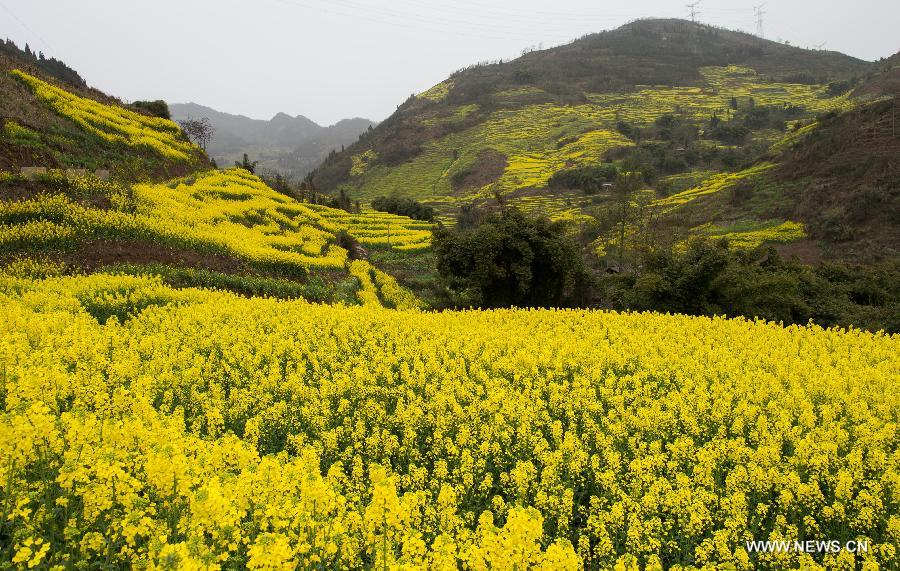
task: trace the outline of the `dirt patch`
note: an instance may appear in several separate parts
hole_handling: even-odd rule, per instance
[[[501,177],[507,166],[507,156],[493,149],[484,149],[479,154],[474,164],[467,169],[454,175],[451,180],[453,191],[460,191],[480,188],[494,182]]]
[[[250,273],[250,267],[245,262],[222,255],[170,248],[151,242],[131,241],[92,240],[79,244],[76,249],[61,253],[61,260],[71,267],[89,271],[93,271],[106,266],[129,263],[138,264],[162,264],[205,269],[224,273],[241,274]]]
[[[4,141],[0,141],[0,170],[10,172],[17,172],[21,166],[28,165],[43,165],[55,168],[58,164],[51,154],[38,149],[15,145]],[[0,130],[7,119],[0,117]]]
[[[814,240],[806,239],[783,244],[779,244],[774,247],[779,255],[786,259],[795,259],[802,263],[814,265],[822,261],[824,256],[822,250]]]

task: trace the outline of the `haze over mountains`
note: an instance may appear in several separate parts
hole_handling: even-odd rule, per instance
[[[314,168],[333,150],[340,151],[343,147],[354,143],[362,133],[375,123],[369,119],[357,118],[344,119],[331,126],[322,126],[301,115],[293,117],[281,112],[268,121],[223,112],[195,103],[174,103],[169,106],[173,120],[208,118],[216,131],[207,149],[208,153],[223,168],[241,160],[243,153],[247,153],[251,160],[258,160],[260,169],[277,171],[300,179]]]

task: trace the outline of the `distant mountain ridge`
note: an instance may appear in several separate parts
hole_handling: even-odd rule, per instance
[[[259,160],[259,166],[263,169],[275,170],[299,178],[304,176],[318,164],[333,150],[340,151],[343,147],[356,142],[360,135],[376,123],[368,119],[360,118],[344,119],[330,126],[322,126],[302,115],[294,117],[282,112],[278,113],[269,120],[255,119],[241,115],[222,112],[196,103],[171,103],[169,107],[173,120],[208,118],[216,132],[206,151],[222,166],[229,165],[247,153],[252,160]]]

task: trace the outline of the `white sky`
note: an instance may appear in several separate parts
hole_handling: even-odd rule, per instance
[[[510,59],[529,46],[550,47],[586,34],[612,28],[639,17],[687,17],[686,0],[631,0],[616,3],[597,0],[153,0],[0,0],[0,35],[60,58],[75,69],[93,86],[127,100],[161,98],[171,102],[193,101],[228,112],[268,119],[278,111],[301,114],[325,125],[353,115],[383,120],[411,93],[423,91],[455,70],[481,60]],[[870,61],[900,51],[900,1],[771,0],[765,5],[764,32],[769,39],[782,39],[804,48],[820,45]],[[763,0],[701,0],[698,21],[755,32],[754,6]]]

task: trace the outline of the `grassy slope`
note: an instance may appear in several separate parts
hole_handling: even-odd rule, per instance
[[[605,196],[587,197],[576,191],[546,189],[550,176],[563,168],[609,160],[612,151],[635,144],[616,129],[620,120],[643,128],[667,113],[704,126],[714,114],[725,122],[734,115],[733,102],[743,111],[754,106],[793,107],[795,122],[807,124],[822,113],[853,108],[855,101],[848,95],[830,95],[827,84],[865,74],[872,66],[841,54],[798,49],[738,33],[677,21],[639,21],[614,31],[589,36],[566,46],[525,55],[516,61],[467,69],[407,102],[372,134],[319,168],[313,179],[323,188],[343,187],[362,200],[396,192],[437,206],[446,218],[460,205],[473,201],[489,201],[500,193],[508,202],[558,218],[580,220],[603,215],[608,208]],[[749,244],[774,235],[777,242],[801,239],[808,233],[795,225],[803,219],[775,207],[792,189],[790,184],[776,184],[767,177],[735,176],[756,188],[754,201],[703,211],[692,207],[690,231],[717,234],[743,234],[738,241]],[[731,170],[713,162],[693,167],[693,173],[677,175],[701,192],[707,186],[720,184],[716,173]],[[779,143],[786,135],[770,128],[752,130],[747,145],[760,148]],[[722,149],[727,146],[701,134],[697,146]],[[672,181],[662,177],[655,186],[669,185]]]
[[[60,178],[29,182],[7,175],[0,183],[0,190],[10,199],[0,203],[0,261],[9,272],[23,274],[77,272],[147,273],[161,275],[169,284],[210,286],[246,293],[355,303],[358,273],[351,272],[346,250],[337,245],[337,234],[343,230],[371,250],[427,251],[429,235],[420,223],[407,218],[379,213],[351,214],[321,206],[304,204],[274,191],[248,172],[235,169],[228,171],[208,171],[167,182],[128,186],[89,180],[70,182]],[[392,279],[360,260],[378,286],[374,291],[384,305],[410,305]]]
[[[151,146],[130,144],[119,140],[111,140],[111,130],[98,129],[105,137],[89,130],[77,122],[76,115],[55,109],[36,87],[15,74],[18,69],[44,84],[46,90],[60,88],[80,101],[95,101],[114,109],[120,118],[127,117],[131,121],[161,121],[145,115],[142,111],[125,106],[122,102],[97,90],[64,84],[28,62],[13,57],[9,54],[0,54],[0,170],[15,172],[21,167],[40,166],[64,168],[108,169],[117,177],[129,180],[148,179],[159,180],[174,176],[180,176],[201,168],[208,168],[209,162],[205,155],[196,147],[185,156],[167,156]],[[179,145],[189,145],[187,140],[173,124],[169,129],[172,142]]]
[[[887,60],[856,89],[853,107],[838,113],[827,113],[802,128],[787,134],[774,144],[766,161],[735,173],[717,174],[701,173],[701,182],[673,195],[653,201],[648,207],[656,218],[650,229],[676,236],[691,233],[702,233],[712,236],[727,236],[734,245],[752,247],[765,242],[776,244],[783,253],[796,255],[805,261],[833,258],[865,263],[896,259],[900,242],[896,221],[900,216],[900,167],[895,159],[900,153],[900,131],[896,130],[900,69],[896,56]]]
[[[346,250],[336,244],[342,232],[363,246],[360,252],[396,252],[396,258],[430,249],[430,226],[405,217],[373,212],[354,214],[317,205],[303,204],[266,186],[260,179],[243,170],[210,171],[204,153],[187,141],[175,123],[142,115],[99,93],[70,86],[62,86],[30,69],[23,74],[13,70],[0,73],[5,94],[0,136],[0,271],[25,276],[104,272],[159,275],[169,285],[215,287],[245,294],[355,303],[367,299],[387,306],[412,307],[420,303],[387,274],[363,261],[351,264]],[[16,173],[20,166],[112,168],[113,178],[106,182],[91,177],[67,178],[57,171],[29,180]]]

